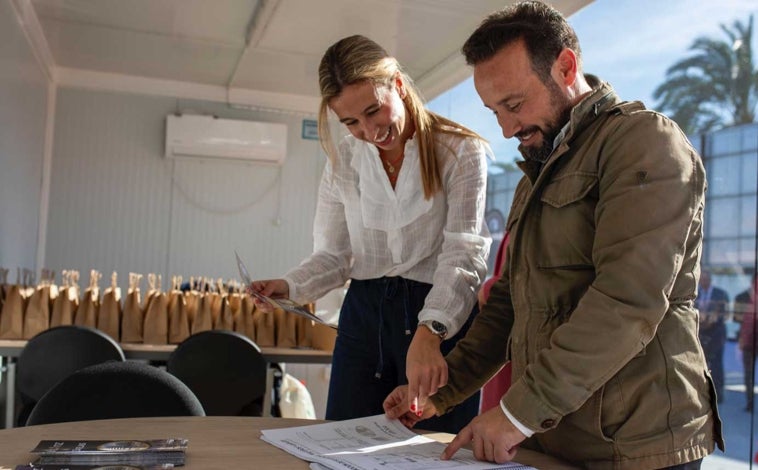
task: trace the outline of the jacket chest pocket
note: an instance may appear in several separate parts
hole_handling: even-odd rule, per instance
[[[542,269],[575,269],[584,270],[592,267],[592,249],[595,231],[595,210],[597,202],[597,174],[582,172],[575,172],[558,176],[547,184],[541,192],[539,221],[535,236],[539,241],[538,266]]]

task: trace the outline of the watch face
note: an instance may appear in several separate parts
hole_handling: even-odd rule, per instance
[[[447,329],[443,323],[436,321],[432,321],[431,325],[433,330],[438,334],[443,335],[447,334]]]

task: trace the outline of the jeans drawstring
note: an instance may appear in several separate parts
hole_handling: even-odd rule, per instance
[[[380,303],[379,310],[378,345],[378,362],[375,374],[375,378],[381,378],[384,364],[382,341],[384,307],[385,301],[395,298],[397,291],[398,283],[401,283],[403,292],[400,294],[402,295],[405,329],[405,336],[411,335],[410,320],[408,313],[409,308],[408,306],[410,291],[407,280],[400,277],[393,277],[391,278],[384,278],[385,286],[384,293]]]

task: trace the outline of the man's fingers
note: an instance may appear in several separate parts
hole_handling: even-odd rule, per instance
[[[494,455],[496,463],[502,464],[511,461],[515,457],[517,450],[518,446],[514,446],[514,447],[510,449],[506,449],[505,447],[500,447],[495,449]]]
[[[458,450],[464,445],[471,441],[473,436],[471,428],[469,426],[465,426],[460,432],[446,447],[441,456],[441,460],[447,460],[451,459]]]

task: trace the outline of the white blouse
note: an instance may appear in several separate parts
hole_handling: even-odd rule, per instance
[[[288,281],[290,298],[299,302],[314,301],[351,278],[364,279],[398,276],[433,285],[418,316],[419,320],[438,320],[448,327],[448,337],[457,333],[468,317],[475,302],[477,292],[486,275],[486,262],[491,241],[484,219],[486,187],[486,144],[479,140],[438,133],[437,150],[443,186],[431,199],[425,199],[421,180],[418,144],[415,136],[406,142],[404,159],[393,190],[374,145],[348,135],[341,143],[335,164],[327,163],[320,183],[314,227],[314,253],[283,277]]]

